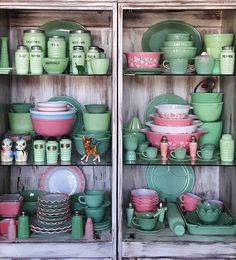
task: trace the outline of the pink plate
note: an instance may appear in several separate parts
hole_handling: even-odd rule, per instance
[[[62,193],[66,194],[71,195],[75,193],[83,192],[85,188],[85,180],[84,175],[80,168],[76,166],[51,166],[46,169],[46,170],[40,177],[40,190],[45,191],[52,193]]]
[[[165,134],[149,131],[151,130],[144,129],[139,130],[144,133],[147,137],[148,141],[150,142],[152,146],[157,147],[161,146],[160,145],[161,138],[164,136],[166,136],[168,140],[168,145],[169,150],[173,150],[179,147],[183,147],[187,149],[189,149],[189,142],[191,141],[191,137],[194,136],[198,142],[200,138],[200,137],[208,132],[206,131],[201,131],[190,134]]]

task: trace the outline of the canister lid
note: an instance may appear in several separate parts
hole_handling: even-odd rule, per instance
[[[23,50],[28,51],[28,47],[24,45],[18,45],[17,48],[17,50]]]
[[[22,32],[27,33],[43,33],[44,35],[45,31],[38,29],[27,29]]]
[[[95,50],[99,51],[99,47],[97,46],[91,46],[90,45],[89,50]]]
[[[68,135],[64,135],[60,138],[63,139],[69,139],[69,136]]]
[[[35,46],[31,46],[31,51],[35,50],[42,51],[42,47],[38,45],[33,45]]]
[[[166,136],[162,136],[161,142],[166,143],[168,142],[168,140]]]
[[[82,46],[75,45],[77,46],[73,46],[73,50],[84,50],[84,47]]]
[[[228,46],[224,46],[223,45],[222,50],[229,50],[234,51],[234,46],[229,45]]]
[[[197,142],[196,137],[194,136],[191,137],[191,142],[193,143]]]
[[[20,213],[20,216],[28,216],[28,214],[26,210],[22,210]]]
[[[35,140],[44,140],[44,137],[40,135],[36,136]]]
[[[49,37],[49,40],[52,39],[58,39],[62,40],[63,39],[64,41],[65,37],[63,36],[56,35]]]
[[[75,210],[74,212],[74,216],[80,216],[81,214],[79,210]]]
[[[52,136],[50,137],[48,137],[47,141],[57,141],[57,138]]]
[[[90,33],[90,31],[86,30],[72,30],[71,29],[70,34],[79,34],[86,33]]]
[[[227,140],[225,141],[232,140],[232,135],[230,134],[223,134],[222,136],[222,140]]]

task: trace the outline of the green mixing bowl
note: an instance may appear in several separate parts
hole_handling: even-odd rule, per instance
[[[223,102],[219,103],[192,103],[193,109],[193,113],[198,116],[199,120],[203,121],[204,122],[210,122],[217,121],[220,117],[222,112],[223,106]]]
[[[83,112],[83,118],[84,126],[85,130],[90,131],[105,131],[109,130],[110,126],[110,122],[111,114],[108,110],[108,112],[102,113],[93,113]]]
[[[29,132],[33,130],[32,124],[31,121],[30,113],[17,113],[9,112],[8,115],[10,128],[11,132],[15,134],[20,133]]]
[[[181,58],[193,59],[196,55],[197,51],[197,48],[195,47],[163,47],[161,48],[164,53],[164,58],[168,60],[170,59]]]
[[[43,67],[48,74],[62,74],[65,70],[67,67],[69,59],[67,58],[43,58],[43,59],[42,63]]]
[[[97,146],[97,152],[101,155],[105,153],[109,150],[111,143],[111,135],[108,136],[104,138],[96,138]],[[77,152],[82,156],[86,153],[85,152],[83,144],[82,137],[76,135],[74,136],[73,136],[75,147]]]
[[[205,34],[203,37],[204,43],[206,47],[206,48],[211,47],[217,47],[222,48],[223,46],[232,45],[234,37],[234,34],[232,33],[225,33],[221,34]]]
[[[99,138],[103,138],[108,137],[111,133],[111,131],[107,130],[109,131],[88,131],[84,130],[79,132],[75,135],[78,137],[81,137],[81,139],[84,135],[87,138],[92,137],[96,139]]]
[[[84,106],[89,113],[96,113],[94,114],[99,113],[99,114],[101,113],[105,113],[107,109],[107,105],[103,104],[86,104],[88,105],[84,105]]]
[[[192,47],[193,45],[193,41],[165,41],[163,45],[165,46],[163,47]]]
[[[192,103],[218,103],[222,102],[224,93],[218,92],[214,92],[210,93],[204,92],[199,92],[195,93],[192,93],[191,95],[191,99]]]

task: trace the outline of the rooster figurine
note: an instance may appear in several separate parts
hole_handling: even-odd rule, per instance
[[[85,135],[84,137],[83,135],[82,139],[85,152],[84,156],[80,159],[83,160],[85,159],[86,163],[87,162],[90,155],[93,155],[95,158],[92,160],[94,161],[98,160],[98,162],[101,162],[100,158],[100,154],[97,151],[97,147],[96,147],[98,143],[95,139],[91,138],[86,139]]]
[[[11,140],[8,138],[4,138],[2,142],[1,159],[2,162],[12,162],[13,160],[13,155],[12,148],[13,144]]]

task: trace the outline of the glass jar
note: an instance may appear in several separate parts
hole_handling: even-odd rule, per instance
[[[16,74],[22,75],[24,74],[28,74],[29,70],[29,56],[28,47],[24,45],[20,45],[16,47],[18,48],[17,49],[15,53],[15,58]]]
[[[41,46],[33,46],[31,47],[30,56],[30,70],[31,74],[34,74],[39,75],[43,73],[42,58],[43,60],[43,52]]]
[[[72,58],[72,74],[73,74],[77,75],[78,73],[77,67],[75,66],[79,65],[84,67],[85,65],[85,58],[84,47],[82,46],[75,46],[73,47]]]
[[[100,53],[101,55],[99,47],[95,46],[90,46],[86,56],[86,57],[87,73],[89,74],[93,74],[93,72],[91,68],[90,60],[92,59],[96,59],[100,58]]]
[[[45,57],[46,47],[46,39],[45,32],[43,30],[35,29],[31,29],[27,30],[24,30],[23,35],[23,45],[27,46],[30,51],[31,47],[37,45],[41,47],[43,51]]]
[[[83,46],[84,48],[84,52],[87,53],[92,43],[91,35],[90,31],[78,30],[72,30],[74,31],[70,31],[69,38],[69,50],[71,60],[72,58],[73,47],[75,46]]]
[[[47,43],[48,57],[51,58],[66,58],[66,46],[65,37],[63,36],[53,36],[51,37],[50,37]]]
[[[235,55],[234,48],[233,46],[223,46],[222,49],[220,57],[220,66],[221,74],[234,74],[235,59]]]

